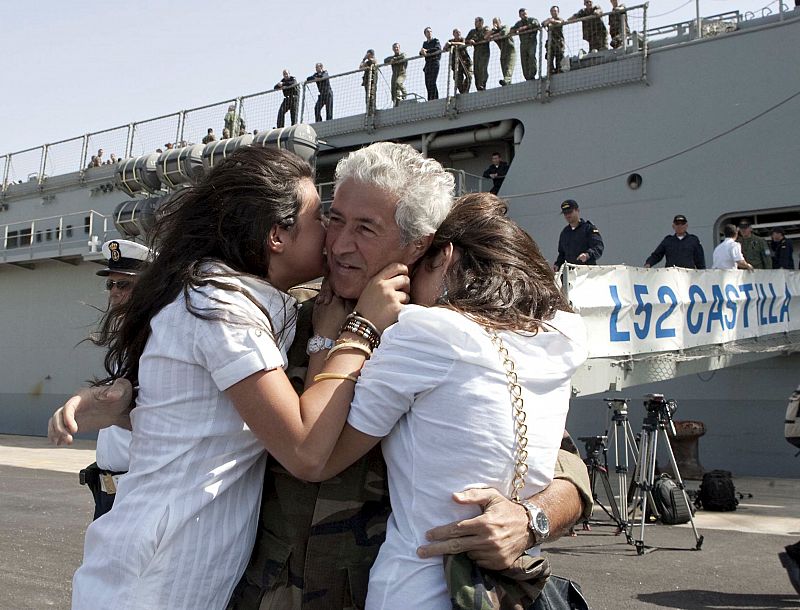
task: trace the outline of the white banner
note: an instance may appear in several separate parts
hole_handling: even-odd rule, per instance
[[[800,272],[784,270],[693,270],[678,268],[649,269],[623,266],[569,266],[569,299],[588,327],[590,357],[619,356],[677,350],[785,332],[800,329]]]

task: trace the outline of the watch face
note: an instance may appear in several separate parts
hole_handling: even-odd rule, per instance
[[[550,524],[545,512],[540,510],[535,517],[535,521],[536,529],[541,532],[545,533],[549,532]]]

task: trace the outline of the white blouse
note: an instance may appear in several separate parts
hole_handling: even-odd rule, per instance
[[[193,293],[190,301],[196,308],[223,309],[225,320],[203,320],[187,312],[182,294],[151,320],[151,334],[139,363],[140,392],[131,416],[133,435],[129,473],[121,479],[113,510],[90,525],[86,533],[84,560],[73,579],[73,608],[151,609],[156,608],[189,609],[224,608],[249,559],[255,536],[266,455],[264,448],[240,417],[224,390],[255,372],[286,366],[286,349],[293,339],[296,301],[263,282],[228,277],[224,281],[245,286],[270,314],[277,340],[272,337],[266,317],[243,294],[207,287]]]
[[[454,503],[452,493],[473,485],[494,487],[510,498],[515,461],[514,419],[504,366],[487,332],[470,319],[449,309],[408,306],[402,311],[398,323],[385,331],[380,347],[362,370],[348,423],[365,434],[384,438],[382,448],[387,464],[392,511],[385,541],[370,574],[367,609],[450,608],[441,558],[419,559],[416,554],[417,547],[426,543],[425,532],[434,526],[478,515],[479,508]],[[585,329],[578,315],[558,311],[546,332],[536,334],[499,332],[516,365],[527,418],[528,470],[523,496],[529,496],[545,488],[552,480],[569,404],[571,375],[587,356]]]

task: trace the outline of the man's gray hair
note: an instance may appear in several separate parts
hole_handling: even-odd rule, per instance
[[[452,175],[446,171],[438,161],[426,157],[409,145],[385,142],[379,142],[353,152],[339,161],[335,174],[336,187],[348,179],[381,189],[394,195],[398,200],[395,216],[404,245],[422,237],[433,234],[444,221],[453,205],[455,181]]]

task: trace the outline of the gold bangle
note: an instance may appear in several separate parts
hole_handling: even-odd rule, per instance
[[[340,340],[331,348],[326,356],[325,361],[329,360],[336,351],[346,349],[352,349],[360,351],[369,359],[372,355],[372,351],[368,346],[356,341],[350,341]]]
[[[314,376],[313,381],[316,382],[324,380],[347,380],[356,383],[357,379],[355,376],[351,375],[336,373],[321,373]]]

